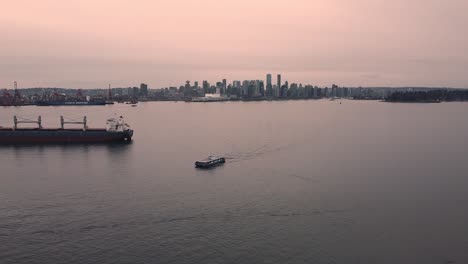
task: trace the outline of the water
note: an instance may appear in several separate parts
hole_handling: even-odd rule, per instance
[[[1,109],[0,125],[10,125],[13,115],[32,117],[41,114],[46,126],[58,126],[60,114],[74,118],[86,114],[92,127],[102,126],[106,118],[114,114],[123,114],[135,130],[134,142],[130,144],[106,145],[0,146],[0,263],[468,263],[468,208],[468,161],[468,108],[465,103],[415,104],[392,104],[362,101],[318,101],[195,103],[155,102],[141,103],[135,108],[125,105],[82,107],[13,107]],[[213,170],[196,170],[192,162],[210,154],[226,155],[227,163]]]

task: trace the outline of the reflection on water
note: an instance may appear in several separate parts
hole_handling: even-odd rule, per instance
[[[4,144],[0,145],[0,149],[19,149],[17,150],[24,149],[26,150],[31,149],[37,149],[54,148],[71,149],[69,150],[76,149],[85,149],[89,147],[98,147],[115,148],[119,148],[123,146],[127,146],[131,145],[134,141],[121,141],[123,142],[90,143],[78,143],[66,144],[58,143],[36,144],[31,143],[17,144]]]
[[[7,153],[13,153],[16,160],[20,161],[25,158],[33,156],[41,157],[47,153],[59,153],[64,156],[71,155],[87,156],[92,152],[105,152],[109,157],[119,160],[125,159],[126,155],[131,149],[133,142],[131,141],[123,141],[121,142],[106,143],[68,144],[6,144],[0,145],[0,152]]]

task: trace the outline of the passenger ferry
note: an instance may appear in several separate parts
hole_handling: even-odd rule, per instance
[[[211,168],[222,164],[225,163],[225,158],[223,157],[213,156],[209,156],[205,159],[201,160],[195,162],[195,167],[200,168]]]

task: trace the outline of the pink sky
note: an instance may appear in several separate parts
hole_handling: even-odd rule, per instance
[[[214,0],[39,0],[15,0],[2,3],[0,11],[0,87],[10,88],[15,80],[23,87],[36,87],[105,88],[109,82],[114,86],[133,86],[145,81],[153,88],[182,84],[185,80],[214,81],[224,78],[229,80],[264,79],[267,73],[282,73],[284,80],[321,85],[339,84],[345,86],[441,86],[468,87],[468,36],[466,32],[468,25],[468,0],[291,0],[287,1],[243,0],[232,1]]]

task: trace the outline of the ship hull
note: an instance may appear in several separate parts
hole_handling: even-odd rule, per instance
[[[133,135],[133,130],[124,131],[110,132],[103,129],[90,129],[85,131],[77,129],[19,129],[15,130],[11,129],[0,129],[0,144],[35,143],[43,144],[48,143],[101,143],[125,141],[130,141]]]
[[[82,101],[72,102],[74,101],[66,102],[43,101],[35,103],[38,106],[89,106],[106,105],[106,102],[104,101]]]

